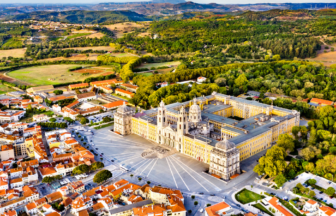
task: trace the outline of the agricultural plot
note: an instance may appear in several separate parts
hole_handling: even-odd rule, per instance
[[[174,62],[169,62],[155,63],[151,63],[143,64],[137,67],[138,68],[146,68],[150,69],[150,68],[154,67],[156,68],[165,66],[170,67],[178,67],[176,66],[180,65],[181,62],[179,61],[172,61]]]
[[[147,26],[149,22],[136,23],[130,22],[126,22],[122,23],[119,23],[111,25],[106,25],[105,27],[112,31],[114,31],[113,32],[117,38],[124,37],[122,36],[126,33],[129,33],[137,29],[145,27],[146,24]]]
[[[96,68],[102,72],[98,73],[93,73],[95,74],[90,73],[85,75],[82,73],[77,73],[73,71],[69,72],[68,70],[74,67],[74,65],[68,64],[62,65],[52,65],[40,66],[25,68],[10,72],[8,75],[9,76],[21,81],[29,83],[33,85],[44,85],[65,83],[77,81],[81,81],[89,77],[99,76],[103,73],[105,73],[112,70],[112,67],[110,68],[103,67],[102,69]]]
[[[15,38],[11,38],[5,41],[5,43],[0,47],[5,48],[16,47],[24,45],[22,44],[22,40]]]
[[[9,56],[17,58],[22,58],[24,57],[25,49],[21,48],[19,49],[15,49],[5,50],[1,50],[0,53],[0,59],[2,59],[4,57],[9,57]]]
[[[65,48],[64,50],[68,49],[79,50],[83,51],[84,50],[91,50],[89,49],[96,50],[100,50],[113,51],[115,48],[108,46],[94,46],[92,47],[81,47]]]

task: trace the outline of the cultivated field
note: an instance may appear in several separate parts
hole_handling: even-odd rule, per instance
[[[80,65],[66,64],[62,65],[52,65],[40,66],[25,68],[8,73],[7,75],[12,77],[18,80],[29,83],[33,85],[42,85],[57,84],[78,81],[80,81],[90,77],[98,76],[102,74],[112,70],[112,68],[102,67],[103,68],[97,67],[96,68],[102,70],[101,74],[99,73],[87,75],[82,75],[82,73],[69,72],[68,69],[72,68]]]
[[[98,32],[99,33],[95,33],[87,36],[87,38],[101,38],[105,36],[105,34]]]
[[[138,68],[146,68],[150,69],[150,68],[154,67],[156,68],[165,66],[172,67],[176,67],[182,62],[178,61],[172,61],[174,62],[170,62],[156,63],[151,63],[143,64],[137,67]]]
[[[53,61],[66,60],[70,60],[74,61],[79,60],[97,60],[97,56],[100,54],[89,54],[89,57],[88,57],[84,54],[74,54],[73,56],[65,58],[66,57],[60,57],[50,58],[38,60],[39,61]]]
[[[23,49],[16,49],[4,50],[0,50],[0,58],[11,56],[11,57],[20,58],[24,57],[25,49],[21,48]]]
[[[97,50],[101,50],[112,51],[116,48],[113,48],[109,46],[95,46],[91,47],[79,47],[67,48],[63,48],[66,49],[81,50],[90,50],[88,49]]]
[[[135,30],[136,29],[144,27],[149,24],[148,23],[148,22],[137,23],[129,22],[125,22],[123,23],[119,23],[111,25],[106,25],[105,27],[111,30],[115,35],[118,38],[122,37],[125,33],[129,33]]]
[[[119,57],[123,57],[134,56],[138,56],[138,55],[130,53],[111,53],[112,56]]]

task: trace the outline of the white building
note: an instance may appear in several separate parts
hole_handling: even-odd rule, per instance
[[[307,215],[308,216],[312,216],[318,214],[319,208],[319,206],[317,202],[313,200],[308,200],[303,207],[303,209],[301,211],[302,213]]]
[[[122,107],[121,105],[117,110],[117,112],[114,116],[114,130],[116,133],[120,133],[122,135],[126,135],[131,134],[132,126],[132,120],[133,110],[125,104],[125,101]]]
[[[336,210],[330,207],[326,206],[323,206],[319,208],[318,215],[321,216],[336,216]]]

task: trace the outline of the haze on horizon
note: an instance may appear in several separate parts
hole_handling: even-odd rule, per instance
[[[206,4],[210,3],[225,4],[247,4],[266,3],[335,3],[335,0],[237,0],[233,2],[234,1],[224,0],[192,0],[193,2],[198,3]],[[88,0],[59,0],[55,2],[52,2],[55,4],[96,4],[106,2],[133,2],[142,1],[140,0]],[[1,0],[1,4],[25,3],[33,4],[37,3],[38,4],[52,3],[44,0]]]

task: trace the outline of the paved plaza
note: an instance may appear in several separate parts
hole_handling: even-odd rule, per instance
[[[188,191],[210,193],[214,193],[229,189],[240,183],[244,184],[244,182],[255,178],[257,176],[253,172],[253,167],[257,162],[256,160],[266,152],[262,152],[246,160],[241,162],[241,168],[247,172],[227,183],[213,177],[203,172],[208,170],[208,165],[185,155],[178,153],[174,154],[162,159],[155,158],[153,159],[145,159],[141,157],[141,153],[145,150],[158,145],[136,135],[130,135],[123,137],[116,134],[110,131],[111,127],[106,128],[94,131],[95,135],[91,138],[94,144],[94,148],[98,148],[97,152],[100,154],[104,153],[104,159],[110,160],[114,160],[113,164],[121,166],[129,170],[128,172],[120,173],[119,171],[118,176],[113,175],[113,179],[117,177],[128,179],[131,181],[141,177],[143,182],[150,181],[153,183],[168,187],[175,188],[188,192]],[[134,177],[129,177],[131,173]]]

